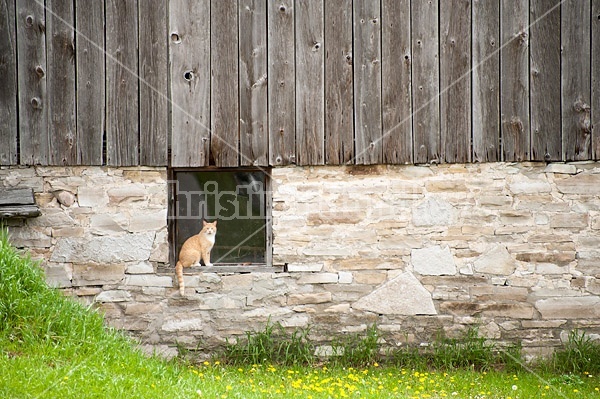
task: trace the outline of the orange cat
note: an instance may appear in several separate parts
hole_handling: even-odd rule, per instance
[[[181,296],[184,296],[185,290],[183,275],[183,267],[200,266],[201,258],[206,266],[212,266],[210,259],[210,254],[215,242],[215,237],[217,230],[217,221],[210,223],[203,221],[203,228],[198,234],[190,237],[184,242],[179,254],[179,259],[176,265],[176,273],[179,284],[179,289]]]

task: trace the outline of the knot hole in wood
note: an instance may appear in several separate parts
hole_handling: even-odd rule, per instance
[[[193,80],[194,78],[194,72],[191,70],[184,72],[184,79],[189,82]]]

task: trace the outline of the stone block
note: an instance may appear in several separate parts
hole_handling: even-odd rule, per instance
[[[72,206],[75,202],[76,198],[75,199],[75,194],[69,191],[65,190],[58,190],[53,192],[53,194],[57,201],[62,205],[66,207],[68,207]]]
[[[290,272],[319,272],[323,270],[324,263],[291,263],[287,265],[287,271]]]
[[[508,302],[492,303],[477,303],[461,301],[445,301],[440,304],[440,313],[463,316],[475,316],[479,315],[489,317],[499,317],[519,319],[532,319],[534,311],[533,306],[527,303]]]
[[[555,182],[559,192],[566,194],[573,194],[597,196],[600,195],[600,174],[594,174],[582,173],[563,179],[557,179]]]
[[[154,273],[154,269],[153,265],[149,262],[139,262],[141,263],[131,264],[126,267],[126,273],[129,274],[149,274]]]
[[[53,244],[50,236],[39,231],[28,227],[11,227],[9,230],[9,240],[12,245],[18,248],[49,248]]]
[[[449,247],[434,246],[432,247],[417,249],[413,249],[411,252],[411,261],[414,271],[422,275],[452,275],[456,274],[456,268],[453,257],[450,251]]]
[[[96,302],[125,302],[130,301],[132,297],[130,293],[124,290],[107,290],[109,291],[104,291],[97,295],[95,299]]]
[[[338,273],[308,273],[302,275],[298,280],[298,284],[325,284],[338,283]]]
[[[428,197],[419,205],[413,209],[412,216],[413,224],[418,227],[423,226],[446,226],[451,224],[454,220],[455,208],[449,203],[441,199],[434,197]]]
[[[95,186],[91,187],[85,186],[81,186],[77,188],[77,200],[80,207],[100,208],[105,206],[109,203],[109,199],[105,189],[103,186]]]
[[[498,275],[504,275],[504,276],[512,274],[516,268],[516,263],[505,246],[500,245],[496,245],[491,247],[482,255],[475,260],[473,264],[474,270],[479,273],[493,274]]]
[[[516,259],[520,261],[524,262],[533,263],[531,262],[540,263],[551,263],[560,266],[566,265],[575,260],[576,253],[573,251],[546,251],[542,252],[528,252],[520,253],[516,254]]]
[[[72,286],[72,280],[73,272],[72,268],[70,264],[46,264],[44,268],[45,272],[46,281],[50,286],[60,288],[67,288]]]
[[[569,273],[569,266],[567,265],[563,266],[559,266],[551,263],[537,263],[535,266],[536,273],[546,276],[547,275],[560,275]]]
[[[354,273],[354,282],[357,284],[364,284],[377,285],[381,284],[386,281],[388,275],[386,271],[358,271]]]
[[[237,298],[237,300],[233,298],[229,295],[216,293],[205,293],[200,296],[200,302],[198,305],[198,309],[205,310],[215,310],[234,309],[238,309],[242,308],[245,304],[245,298]]]
[[[338,279],[338,283],[341,284],[352,284],[353,280],[353,274],[350,272],[346,272],[342,271],[338,273],[339,278]]]
[[[362,310],[378,314],[393,315],[428,315],[437,314],[430,294],[413,274],[409,272],[406,272],[385,283],[369,294],[361,298],[351,305],[353,309]]]
[[[125,315],[137,315],[146,316],[154,314],[162,314],[164,310],[163,306],[159,303],[129,303],[125,305]]]
[[[579,297],[559,297],[542,299],[535,302],[535,306],[541,314],[543,319],[596,319],[600,318],[600,297],[596,296],[581,296]]]
[[[596,278],[590,278],[587,282],[586,286],[586,290],[592,294],[596,295],[600,295],[600,279]]]
[[[366,218],[366,213],[363,211],[327,211],[325,212],[317,212],[308,214],[307,223],[309,225],[328,225],[351,224],[357,224]]]
[[[478,201],[479,205],[483,207],[496,208],[508,208],[512,206],[513,200],[512,196],[504,195],[483,195],[478,197]]]
[[[149,260],[155,262],[160,262],[165,263],[169,262],[169,257],[170,251],[168,239],[168,233],[166,229],[157,232],[155,238],[152,248]]]
[[[551,185],[547,181],[543,180],[535,180],[524,177],[517,180],[513,180],[509,185],[509,189],[512,193],[516,195],[523,194],[529,194],[550,193],[552,189]]]
[[[425,183],[425,187],[428,192],[444,192],[449,193],[464,192],[468,191],[465,180],[437,180],[433,181],[428,181]]]
[[[289,306],[307,304],[314,304],[332,302],[332,296],[331,292],[321,292],[319,293],[315,293],[293,294],[289,294],[287,298],[287,305]]]
[[[158,287],[173,287],[173,278],[169,276],[148,275],[142,274],[137,275],[130,275],[125,278],[123,285],[128,286]]]
[[[557,163],[552,163],[547,165],[544,171],[544,172],[548,173],[565,174],[573,175],[577,174],[577,168],[576,166],[571,164]]]
[[[582,229],[588,227],[589,218],[587,214],[581,213],[570,212],[566,213],[557,213],[550,216],[550,227],[560,229],[560,228],[571,229]]]
[[[528,297],[528,290],[525,288],[505,286],[478,286],[476,287],[470,287],[469,290],[470,296],[477,301],[512,301],[510,300],[519,301],[526,301]]]
[[[222,289],[225,291],[237,290],[240,289],[244,290],[248,290],[253,286],[254,276],[251,274],[234,274],[236,275],[224,276],[221,279],[222,285]]]
[[[31,226],[50,227],[54,227],[75,226],[76,222],[63,210],[58,208],[43,208],[41,216],[32,219],[27,222]]]
[[[124,215],[120,214],[113,214],[102,213],[90,216],[90,229],[92,233],[99,235],[111,235],[117,233],[125,232],[128,221]]]
[[[106,265],[90,264],[73,264],[73,285],[76,286],[101,285],[112,284],[117,284],[121,282],[125,276],[125,265],[121,264]]]
[[[324,308],[324,312],[335,313],[349,313],[351,310],[350,304],[346,303],[342,303],[342,304],[333,305],[325,309]]]
[[[144,200],[147,194],[146,188],[143,184],[137,183],[129,184],[124,186],[112,188],[108,190],[108,197],[111,204],[119,204],[123,202],[135,202]]]
[[[51,261],[56,262],[62,262],[85,263],[91,262],[100,263],[115,263],[148,260],[154,239],[154,232],[127,234],[116,236],[107,236],[93,237],[85,239],[73,238],[59,238],[52,254]]]
[[[204,321],[200,318],[189,317],[191,318],[180,319],[182,318],[175,318],[169,319],[164,322],[161,327],[162,330],[168,332],[184,332],[201,331],[204,325]]]
[[[133,232],[150,231],[156,231],[167,227],[167,209],[161,209],[156,211],[148,212],[137,212],[133,214],[130,220],[129,227],[129,231]]]
[[[83,237],[85,230],[83,227],[62,227],[54,228],[53,226],[52,231],[52,237],[58,238],[61,237]]]

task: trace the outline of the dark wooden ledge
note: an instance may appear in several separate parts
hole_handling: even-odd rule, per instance
[[[41,213],[38,206],[35,203],[35,197],[31,188],[0,188],[0,219],[19,218],[30,218],[39,216]]]

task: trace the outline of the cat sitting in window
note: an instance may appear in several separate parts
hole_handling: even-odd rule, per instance
[[[199,233],[188,238],[184,243],[179,254],[179,259],[175,268],[179,286],[180,295],[184,297],[185,289],[183,275],[183,267],[200,266],[200,260],[202,260],[206,266],[212,266],[210,259],[210,254],[215,242],[215,237],[217,230],[217,221],[210,223],[203,220],[203,228]]]

